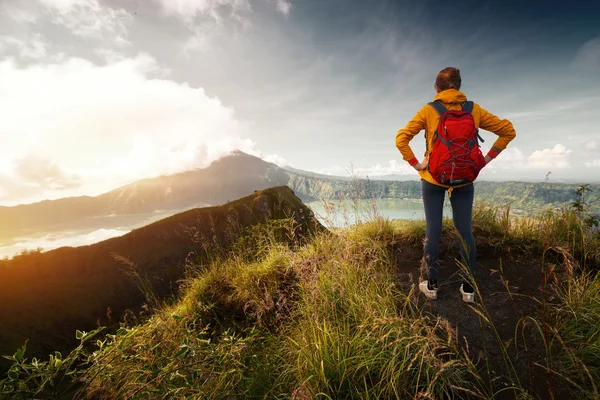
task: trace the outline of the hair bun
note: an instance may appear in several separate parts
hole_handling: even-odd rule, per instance
[[[453,88],[453,89],[460,90],[461,84],[461,80],[460,69],[452,67],[447,67],[440,71],[436,78],[436,84],[440,91],[441,91]]]

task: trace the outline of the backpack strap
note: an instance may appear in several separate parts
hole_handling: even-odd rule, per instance
[[[448,110],[446,108],[441,101],[437,100],[437,101],[427,103],[431,106],[437,111],[440,116]]]
[[[462,110],[466,112],[472,113],[473,108],[474,104],[472,101],[466,101],[462,103]]]
[[[466,112],[472,113],[474,102],[470,101],[466,101],[462,103],[462,110]],[[482,143],[486,141],[479,135],[479,131],[477,128],[476,133],[477,138],[482,142]]]
[[[447,109],[440,100],[437,100],[433,102],[429,102],[428,105],[429,105],[435,109],[440,116],[442,116],[447,110]],[[426,130],[425,132],[425,146],[426,150],[428,148],[428,144]],[[435,132],[434,141],[438,138],[437,132],[437,128],[436,126]]]

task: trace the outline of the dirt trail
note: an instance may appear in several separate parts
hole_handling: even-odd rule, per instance
[[[528,316],[542,319],[543,308],[541,304],[543,293],[542,257],[519,250],[497,252],[483,240],[478,240],[477,268],[475,277],[481,296],[477,301],[486,308],[485,314],[495,328],[497,335],[491,327],[473,308],[462,302],[459,288],[461,280],[458,274],[459,269],[455,260],[460,256],[453,236],[444,234],[440,247],[440,260],[438,301],[429,301],[419,291],[415,290],[416,301],[426,315],[446,319],[456,331],[462,345],[468,343],[470,356],[476,362],[482,376],[487,376],[488,363],[491,377],[501,378],[494,383],[496,391],[502,388],[516,375],[509,370],[514,370],[522,386],[537,398],[551,398],[551,391],[555,394],[554,398],[569,398],[555,377],[550,377],[540,365],[546,366],[546,351],[539,333],[530,326],[524,333],[527,343],[527,351],[524,346],[519,321]],[[399,283],[407,289],[418,284],[422,247],[408,242],[401,242],[394,248]],[[514,367],[507,367],[498,337],[507,345],[507,352]],[[514,392],[506,391],[496,398],[514,398]],[[503,280],[508,280],[508,291]],[[515,333],[518,339],[515,347]]]

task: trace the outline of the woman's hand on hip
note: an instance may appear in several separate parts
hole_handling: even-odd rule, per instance
[[[416,169],[414,170],[420,171],[425,170],[428,166],[428,159],[425,159],[422,163],[418,163],[413,166]]]

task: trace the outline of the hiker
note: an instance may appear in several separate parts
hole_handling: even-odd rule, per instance
[[[426,219],[426,235],[422,265],[427,271],[427,280],[420,281],[419,288],[429,300],[437,300],[438,284],[438,267],[439,245],[442,229],[442,217],[445,195],[447,191],[452,208],[454,225],[460,235],[460,244],[462,263],[468,267],[468,273],[461,272],[462,282],[459,289],[463,301],[470,303],[474,302],[474,289],[469,278],[473,276],[476,265],[476,246],[472,230],[472,213],[474,193],[474,182],[480,170],[500,153],[517,134],[510,121],[501,119],[482,108],[476,103],[467,100],[466,95],[460,92],[461,78],[459,69],[449,67],[442,70],[437,76],[434,87],[437,93],[433,101],[422,107],[408,124],[404,128],[399,130],[396,136],[396,145],[405,160],[419,172],[422,184],[422,194]],[[425,130],[426,149],[423,161],[419,163],[408,143],[422,130]],[[485,157],[481,153],[478,140],[482,140],[478,133],[478,128],[485,129],[499,136]]]

